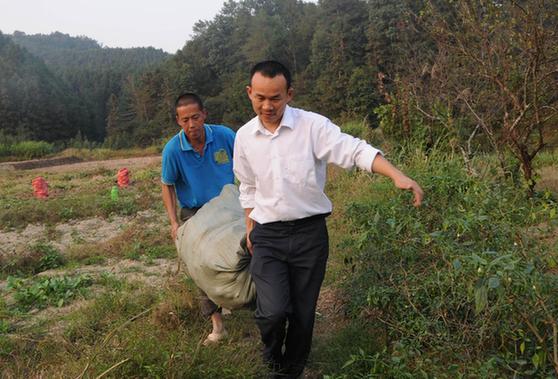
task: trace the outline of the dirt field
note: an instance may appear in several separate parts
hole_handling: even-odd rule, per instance
[[[3,164],[0,169],[7,173],[8,178],[0,183],[8,207],[28,206],[33,213],[45,208],[44,221],[27,223],[21,228],[0,228],[0,265],[4,270],[0,279],[0,317],[4,311],[11,315],[6,323],[10,336],[17,341],[36,338],[35,333],[44,333],[40,339],[45,346],[68,333],[68,319],[81,319],[87,316],[87,309],[99,307],[98,302],[110,295],[111,287],[129,287],[138,299],[158,293],[163,298],[172,297],[154,306],[150,320],[155,336],[165,332],[156,330],[171,322],[177,333],[203,335],[209,324],[196,319],[179,319],[177,315],[192,311],[183,307],[198,307],[191,299],[192,284],[185,285],[184,264],[180,272],[176,252],[170,237],[167,217],[161,202],[159,184],[160,156],[83,162],[57,160],[26,162],[22,165]],[[59,267],[27,273],[23,278],[30,281],[38,281],[42,278],[66,278],[87,277],[92,283],[86,296],[67,301],[62,305],[32,307],[25,313],[9,311],[17,305],[16,292],[8,286],[9,272],[17,273],[14,269],[6,270],[14,265],[36,267],[39,258],[35,250],[37,245],[47,246],[65,258],[66,263]],[[231,328],[241,335],[229,342],[221,358],[223,365],[231,365],[231,356],[238,356],[238,350],[247,355],[246,368],[239,368],[240,372],[254,371],[261,362],[258,351],[259,336],[250,311],[241,311],[227,317]],[[57,356],[66,354],[66,371],[79,372],[76,366],[84,365],[73,352],[93,348],[106,336],[101,333],[93,339],[93,345],[69,345],[69,351],[44,350],[41,360],[26,363],[29,367],[18,372],[19,362],[29,362],[27,343],[21,342],[14,351],[16,362],[10,373],[33,373],[40,376],[55,372],[59,363]],[[332,288],[324,288],[317,307],[316,330],[316,345],[327,346],[331,333],[346,326],[345,304],[342,295]],[[114,184],[114,173],[124,166],[132,172],[132,183],[129,189],[121,189],[121,203],[110,203],[107,190]],[[69,214],[90,214],[74,209],[92,201],[115,211],[105,211],[90,217],[79,216],[65,221],[49,221],[50,213],[75,211]],[[32,178],[39,175],[48,178],[53,194],[44,202],[20,191],[31,191],[29,184]],[[320,378],[320,370],[310,367],[305,374],[306,378]],[[109,312],[105,317],[116,318],[129,316]],[[181,349],[188,350],[194,341],[185,341]],[[180,298],[173,294],[177,291],[187,296]],[[49,359],[51,352],[55,361]],[[45,372],[38,367],[47,367]],[[104,367],[100,361],[97,367]]]

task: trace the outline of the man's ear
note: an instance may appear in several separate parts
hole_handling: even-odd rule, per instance
[[[290,87],[287,92],[287,102],[290,102],[292,99],[294,95],[294,91],[293,87]]]
[[[246,91],[249,98],[250,98],[252,93],[252,89],[251,86],[246,86]]]

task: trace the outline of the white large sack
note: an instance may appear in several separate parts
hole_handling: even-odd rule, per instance
[[[185,264],[187,273],[200,289],[204,291],[213,302],[222,307],[230,309],[239,308],[253,301],[255,297],[255,288],[248,270],[251,256],[246,249],[244,212],[238,200],[239,192],[235,185],[225,185],[220,195],[204,205],[197,213],[178,229],[176,244],[179,256]]]

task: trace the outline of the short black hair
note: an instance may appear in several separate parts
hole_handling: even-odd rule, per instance
[[[291,73],[281,62],[270,60],[260,62],[253,66],[250,72],[250,83],[255,73],[261,73],[264,77],[273,78],[279,75],[283,75],[286,80],[287,84],[287,90],[291,88],[292,81],[291,80]]]
[[[195,93],[185,92],[178,96],[178,97],[175,102],[175,112],[179,107],[191,104],[196,104],[198,105],[200,110],[204,111],[204,106],[202,101],[200,97],[196,94]]]

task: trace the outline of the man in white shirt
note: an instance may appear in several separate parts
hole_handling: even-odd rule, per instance
[[[325,218],[332,212],[332,204],[324,193],[327,163],[332,163],[345,168],[357,167],[390,177],[396,187],[414,192],[414,206],[420,206],[424,193],[419,185],[388,162],[379,151],[361,140],[342,133],[339,128],[324,116],[287,106],[293,95],[290,72],[280,63],[275,61],[264,61],[255,65],[251,71],[247,92],[257,116],[240,128],[235,141],[233,160],[233,169],[240,182],[240,203],[245,210],[248,247],[253,254],[250,270],[256,285],[257,297],[256,321],[261,333],[264,359],[281,378],[297,378],[302,373],[310,350],[316,305],[328,258],[328,238]]]

